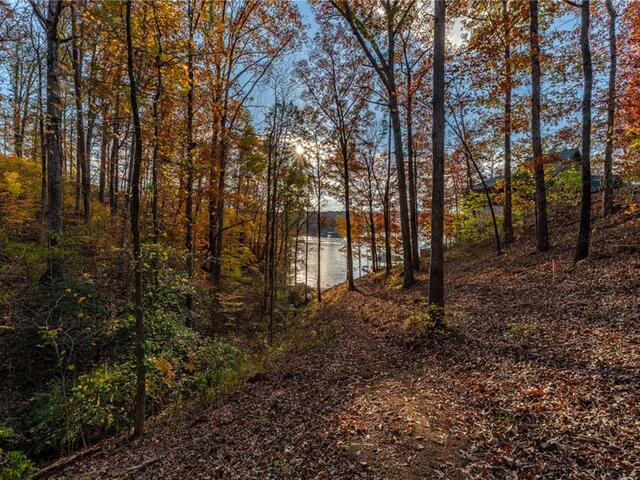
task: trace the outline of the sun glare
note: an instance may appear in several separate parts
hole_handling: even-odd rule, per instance
[[[295,147],[295,151],[297,155],[301,155],[304,154],[305,150],[303,145],[299,144],[298,143]]]

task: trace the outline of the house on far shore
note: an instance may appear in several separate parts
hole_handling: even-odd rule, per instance
[[[547,180],[555,177],[561,173],[568,170],[573,167],[580,168],[581,157],[579,149],[572,148],[554,152],[544,155],[543,163],[546,167],[553,166],[547,174]],[[604,179],[602,175],[592,173],[591,178],[591,192],[596,193],[602,191],[604,187]],[[485,183],[488,189],[492,192],[497,193],[498,189],[496,187],[503,178],[503,176],[496,176],[485,179]],[[482,182],[477,182],[471,187],[470,191],[477,193],[484,193]],[[622,183],[620,177],[614,176],[614,188],[620,188]],[[533,159],[529,158],[526,163],[530,165]],[[518,169],[522,169],[522,164]]]

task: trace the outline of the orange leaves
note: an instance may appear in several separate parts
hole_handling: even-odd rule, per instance
[[[529,388],[526,392],[526,396],[530,398],[542,398],[544,397],[546,393],[544,389],[537,387],[531,387],[533,388]]]

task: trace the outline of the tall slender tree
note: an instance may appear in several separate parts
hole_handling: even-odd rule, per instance
[[[142,159],[142,134],[137,93],[137,86],[134,69],[134,54],[131,18],[132,0],[126,0],[126,9],[125,20],[127,59],[131,113],[134,132],[131,172],[131,202],[130,206],[131,216],[131,225],[134,271],[134,295],[136,340],[135,345],[136,369],[136,387],[134,417],[134,435],[138,436],[144,434],[145,410],[145,360],[144,343],[145,335],[143,309],[143,294],[140,229],[140,178]]]
[[[188,37],[187,52],[187,76],[188,86],[186,102],[186,142],[187,178],[185,208],[185,245],[187,252],[186,262],[187,274],[190,280],[194,277],[194,220],[193,197],[194,175],[194,156],[195,146],[193,129],[194,113],[194,101],[195,89],[194,74],[195,36],[201,13],[202,3],[195,0],[189,0],[187,6]],[[190,326],[192,321],[193,297],[189,292],[186,299],[186,305],[188,313],[187,322]]]
[[[504,244],[511,244],[514,240],[513,224],[512,213],[512,193],[511,160],[512,106],[512,86],[513,78],[511,52],[511,27],[509,17],[509,7],[508,0],[502,0],[502,20],[504,31],[504,95],[504,199],[503,220]]]
[[[316,39],[317,49],[310,53],[310,62],[301,62],[300,75],[307,88],[307,94],[329,123],[336,144],[338,157],[341,161],[341,178],[343,186],[345,215],[347,280],[349,290],[355,290],[353,264],[351,210],[351,182],[350,177],[355,151],[356,136],[367,97],[365,87],[367,80],[365,72],[360,68],[360,59],[349,54],[348,39],[340,35],[340,31],[331,25],[327,25]]]
[[[582,0],[581,5],[565,0],[571,4],[580,8],[581,14],[581,21],[580,40],[584,82],[582,104],[581,164],[582,186],[580,224],[575,256],[576,261],[582,260],[588,256],[591,230],[591,166],[590,162],[591,150],[591,111],[593,78],[591,52],[589,39],[590,21],[590,0]]]
[[[612,0],[606,0],[606,4],[609,18],[609,72],[608,87],[607,110],[607,126],[605,150],[604,165],[604,175],[603,214],[606,215],[612,214],[614,209],[613,196],[613,168],[612,170],[615,130],[616,87],[617,55],[616,25],[617,13]]]
[[[81,19],[79,22],[76,6],[72,3],[70,7],[71,13],[72,37],[71,41],[72,47],[72,62],[73,72],[74,94],[76,113],[76,152],[78,168],[80,172],[83,207],[84,222],[90,229],[91,225],[91,185],[90,158],[87,154],[87,147],[85,134],[83,68],[84,59],[82,50],[81,39],[83,32],[83,23]]]
[[[445,40],[446,0],[435,0],[434,6],[433,89],[433,120],[432,133],[433,159],[432,172],[433,178],[432,193],[431,256],[429,283],[429,304],[435,327],[442,327],[444,320],[445,297],[444,286],[444,247],[443,243],[444,227],[444,174],[445,152]]]
[[[532,105],[531,113],[532,119],[532,135],[533,165],[535,178],[536,202],[536,246],[538,251],[543,252],[549,249],[547,213],[544,166],[542,146],[540,113],[541,109],[541,79],[540,56],[540,44],[538,18],[538,0],[529,0],[530,14],[530,44],[531,66],[532,95],[531,99]]]
[[[412,258],[411,235],[402,134],[402,125],[400,117],[396,71],[396,41],[410,14],[415,5],[415,0],[404,2],[397,0],[386,0],[381,3],[385,26],[384,31],[378,35],[368,27],[348,1],[344,0],[329,0],[334,7],[346,21],[368,60],[376,72],[384,87],[392,125],[396,164],[403,252],[403,286],[408,289],[414,282]],[[387,47],[386,56],[380,47],[376,37],[384,37]]]
[[[46,84],[47,96],[46,107],[47,113],[46,117],[47,169],[48,211],[48,240],[50,252],[46,278],[50,280],[56,280],[62,277],[62,261],[58,250],[63,234],[63,182],[62,175],[63,157],[60,138],[61,106],[60,72],[59,53],[60,46],[59,25],[64,3],[56,0],[49,0],[47,6],[46,17],[41,11],[35,0],[30,0],[34,12],[46,32],[47,44],[47,69]]]

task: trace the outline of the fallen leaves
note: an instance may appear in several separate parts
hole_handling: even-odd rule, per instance
[[[186,412],[155,422],[147,436],[130,444],[114,442],[62,472],[62,477],[92,473],[94,478],[337,478],[408,479],[441,478],[640,478],[640,257],[623,249],[613,256],[591,258],[576,266],[572,261],[575,232],[562,226],[561,217],[553,226],[555,248],[548,254],[537,254],[531,241],[514,245],[497,259],[491,249],[451,253],[447,267],[449,330],[409,350],[401,323],[422,311],[426,287],[423,274],[416,288],[404,292],[384,285],[384,278],[358,280],[358,293],[337,289],[328,293],[322,316],[308,323],[320,336],[337,327],[342,331],[304,353],[296,349],[277,362],[267,374],[244,385],[219,407],[207,408],[196,405]],[[630,219],[622,213],[614,218],[598,219],[594,245],[616,244],[640,236],[640,218]],[[132,474],[126,473],[146,459],[154,460]],[[555,279],[550,264],[556,259]]]

